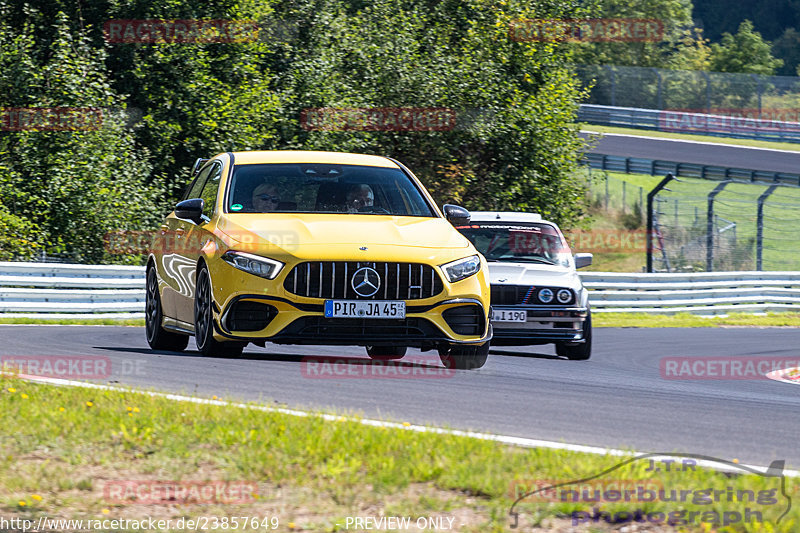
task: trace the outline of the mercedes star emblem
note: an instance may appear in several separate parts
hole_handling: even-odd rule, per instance
[[[377,271],[370,267],[360,267],[353,275],[351,281],[351,285],[356,294],[362,297],[370,297],[377,293],[380,287],[381,280]]]

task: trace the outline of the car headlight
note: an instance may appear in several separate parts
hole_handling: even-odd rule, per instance
[[[551,303],[554,297],[554,294],[552,290],[548,288],[543,288],[539,290],[538,297],[541,302],[546,304]]]
[[[440,266],[447,278],[449,282],[454,283],[475,274],[480,271],[481,266],[481,262],[478,255],[474,255],[469,257],[464,258],[441,265]]]
[[[560,289],[557,293],[557,299],[559,303],[564,304],[568,303],[572,298],[572,292],[567,289]]]
[[[242,252],[227,251],[223,254],[222,259],[232,266],[236,268],[254,275],[268,279],[275,279],[282,269],[285,263],[268,258]]]

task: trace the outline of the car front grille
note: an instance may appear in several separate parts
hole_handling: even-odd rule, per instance
[[[386,262],[304,262],[294,267],[285,280],[284,287],[288,292],[299,296],[315,298],[381,300],[409,300],[429,298],[442,292],[443,284],[439,275],[432,266],[423,264]],[[357,294],[353,288],[352,279],[355,272],[362,267],[372,267],[380,276],[380,285],[376,293],[367,297]]]
[[[575,299],[574,292],[570,291],[571,295],[571,300],[561,303],[554,297],[552,301],[546,304],[542,302],[538,299],[538,294],[541,289],[550,289],[555,294],[564,287],[529,286],[525,285],[499,285],[493,284],[491,287],[491,305],[566,305],[574,303]]]

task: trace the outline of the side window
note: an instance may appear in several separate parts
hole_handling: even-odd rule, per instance
[[[199,198],[204,185],[210,173],[215,166],[214,164],[206,166],[197,176],[191,184],[183,198],[184,200],[188,199]]]
[[[214,163],[211,169],[209,177],[205,184],[199,197],[201,197],[204,201],[204,207],[203,214],[210,219],[214,210],[222,174],[222,165],[218,163]]]

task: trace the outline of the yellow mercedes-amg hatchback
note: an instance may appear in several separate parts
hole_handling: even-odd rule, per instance
[[[399,162],[385,157],[340,153],[291,151],[230,152],[197,162],[183,199],[166,218],[147,263],[146,335],[152,349],[182,350],[188,345],[188,336],[194,334],[199,351],[205,355],[237,356],[248,342],[263,346],[267,343],[361,345],[372,358],[402,358],[408,346],[438,350],[443,363],[451,368],[473,369],[485,365],[492,333],[488,318],[490,297],[485,258],[452,225],[468,222],[470,213],[458,206],[444,205],[442,213],[416,177]]]

